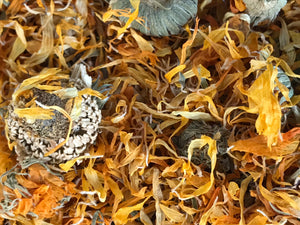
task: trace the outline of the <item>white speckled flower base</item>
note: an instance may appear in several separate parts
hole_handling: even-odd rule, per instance
[[[42,135],[38,135],[42,132],[38,132],[34,129],[36,128],[35,123],[31,124],[27,123],[24,119],[18,117],[14,112],[14,104],[9,105],[9,110],[6,122],[8,130],[9,139],[16,142],[14,149],[18,156],[18,161],[23,161],[32,158],[36,158],[49,163],[54,164],[61,163],[82,155],[90,145],[94,143],[97,137],[99,127],[101,120],[101,111],[98,106],[96,98],[89,95],[82,95],[81,112],[78,118],[73,121],[73,126],[67,143],[49,156],[44,158],[44,154],[48,152],[57,145],[65,140],[66,136],[60,135],[58,129],[56,138],[46,138],[50,134]],[[57,124],[62,122],[57,119],[46,120],[47,124],[53,128],[58,127]],[[68,130],[69,123],[65,123],[65,129]],[[53,129],[55,133],[55,129]]]

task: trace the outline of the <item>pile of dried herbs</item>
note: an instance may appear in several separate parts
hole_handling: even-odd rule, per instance
[[[197,16],[187,11],[178,0],[174,8],[182,13],[166,14],[164,5],[155,6],[151,13],[145,13],[147,7],[143,6],[143,17],[139,17],[139,4],[149,4],[144,0],[130,0],[132,8],[110,7],[109,1],[101,0],[36,0],[0,0],[0,86],[1,128],[0,145],[0,220],[2,224],[44,225],[49,224],[142,224],[146,225],[157,224],[299,224],[300,212],[300,84],[300,0],[289,0],[274,21],[263,21],[266,17],[257,17],[256,11],[241,0],[229,0],[199,1]],[[163,28],[166,24],[161,22],[156,10],[165,14],[161,17],[166,21],[175,19],[167,25],[183,27]],[[133,22],[141,29],[143,33],[130,27]],[[184,17],[185,22],[177,21],[176,15]],[[50,134],[46,132],[49,127],[53,128]],[[151,17],[151,23],[147,23],[147,16]],[[151,32],[142,24],[148,24]],[[158,1],[149,1],[150,6]]]

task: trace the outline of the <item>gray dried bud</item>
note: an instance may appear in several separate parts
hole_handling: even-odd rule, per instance
[[[230,135],[230,131],[223,127],[219,124],[213,123],[206,123],[202,121],[193,121],[177,136],[173,137],[174,144],[177,148],[178,155],[188,157],[188,149],[190,144],[192,140],[200,138],[204,135],[208,136],[216,140],[218,153],[217,156],[217,162],[216,169],[220,172],[227,172],[231,170],[233,165],[231,158],[227,155],[227,151],[228,145],[227,141]],[[208,149],[208,145],[206,145],[201,148],[197,148],[193,149],[192,162],[197,165],[201,164],[208,168],[210,168],[211,161],[207,153]]]
[[[249,15],[251,19],[251,23],[255,26],[264,21],[273,21],[277,16],[280,10],[286,5],[287,1],[288,0],[242,0],[245,4],[247,9],[246,11]]]
[[[197,14],[197,10],[198,0],[140,0],[139,13],[138,17],[144,20],[143,24],[138,23],[137,21],[133,21],[131,25],[133,28],[138,30],[147,35],[156,36],[167,36],[179,34],[182,30],[182,26],[188,23],[189,20],[194,18]],[[110,5],[112,9],[130,9],[132,13],[134,10],[129,0],[111,0]],[[125,17],[120,18],[124,23],[129,19]]]

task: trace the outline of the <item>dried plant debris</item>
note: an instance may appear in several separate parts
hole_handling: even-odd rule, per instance
[[[277,20],[273,21],[282,5],[277,5],[272,1],[252,1],[232,0],[178,1],[115,0],[85,1],[81,0],[43,1],[0,1],[0,160],[0,223],[21,224],[85,224],[146,225],[161,224],[229,224],[236,225],[299,224],[300,208],[299,170],[300,154],[300,90],[299,25],[299,0],[288,1]],[[258,26],[254,32],[252,25],[262,25],[268,20],[268,26]]]
[[[243,0],[246,6],[246,11],[249,15],[251,19],[251,24],[252,22],[254,27],[262,22],[269,22],[274,20],[277,16],[280,10],[287,4],[287,0]]]
[[[50,163],[60,163],[77,157],[81,155],[86,151],[87,147],[94,143],[98,134],[101,120],[101,110],[98,106],[96,98],[89,94],[88,90],[91,86],[91,82],[86,81],[89,79],[87,74],[81,77],[75,79],[66,75],[55,75],[51,74],[44,74],[40,80],[32,78],[23,81],[19,88],[17,88],[14,94],[14,99],[8,107],[8,114],[6,120],[8,136],[18,156],[18,160],[22,162],[31,158],[41,159]],[[61,144],[65,143],[48,157],[43,157],[48,153]],[[46,78],[51,79],[50,83]]]
[[[138,17],[142,18],[142,22],[134,21],[131,25],[133,28],[138,30],[147,35],[156,36],[163,36],[176,35],[183,31],[182,25],[183,26],[196,17],[198,6],[198,0],[187,0],[183,1],[179,0],[140,0],[139,11]],[[132,12],[134,9],[130,1],[131,0],[110,0],[110,6],[114,9],[130,9]],[[125,22],[129,19],[125,17],[121,17],[120,19]]]

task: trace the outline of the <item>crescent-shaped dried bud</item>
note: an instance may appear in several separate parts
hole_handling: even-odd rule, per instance
[[[19,162],[23,162],[35,158],[52,164],[56,164],[64,162],[84,154],[90,145],[94,143],[97,137],[101,120],[101,110],[97,102],[97,98],[88,94],[79,95],[78,93],[86,88],[89,83],[85,74],[85,80],[79,77],[72,79],[45,80],[37,85],[35,84],[24,86],[28,79],[19,86],[24,89],[24,95],[21,91],[19,95],[15,100],[12,100],[8,108],[8,113],[6,119],[6,129],[8,134],[8,138],[13,145]],[[41,115],[26,115],[21,113],[25,110],[39,109],[43,111],[43,107],[52,109],[52,113],[50,118],[42,118]],[[45,154],[56,147],[62,142],[66,143],[45,158]],[[61,112],[63,111],[69,113],[69,118]],[[48,89],[60,89],[53,91],[45,90]],[[20,88],[15,90],[16,94]],[[68,91],[75,93],[67,93]]]
[[[246,11],[249,15],[251,19],[251,23],[255,26],[264,21],[273,21],[277,16],[280,10],[286,5],[287,1],[288,0],[242,0],[245,4],[247,9]]]
[[[196,17],[197,11],[198,0],[140,0],[139,12],[138,17],[144,20],[143,25],[136,21],[133,21],[131,25],[133,28],[138,30],[147,35],[156,36],[163,36],[178,35],[183,29],[181,27],[188,23],[189,19],[190,20]],[[130,9],[132,13],[134,10],[129,0],[111,0],[110,5],[112,9]],[[119,17],[123,22],[127,22],[128,18],[126,17]]]

